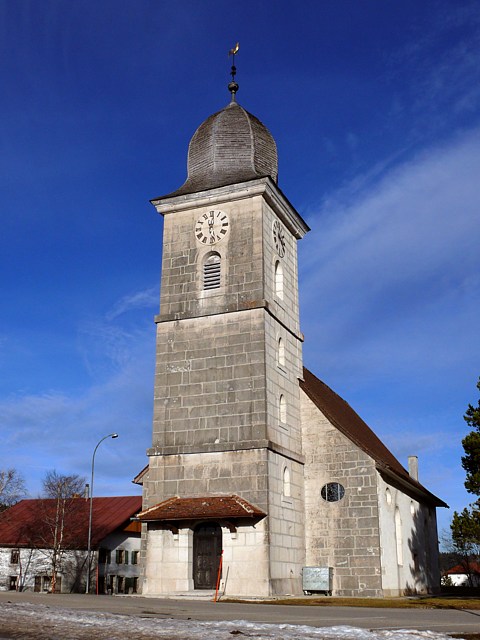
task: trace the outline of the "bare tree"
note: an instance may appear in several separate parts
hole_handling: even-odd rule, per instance
[[[57,572],[61,566],[62,558],[68,542],[65,537],[67,526],[71,529],[81,505],[81,496],[85,483],[85,479],[77,475],[60,475],[55,470],[48,472],[43,480],[43,493],[45,498],[44,503],[44,523],[48,537],[49,547],[51,554],[51,565],[52,569],[51,590],[55,593]]]
[[[83,495],[86,481],[85,478],[75,474],[73,475],[61,475],[54,470],[47,473],[42,481],[43,491],[43,497],[53,499],[65,500]]]
[[[8,469],[0,469],[0,511],[2,511],[24,498],[27,494],[23,477],[16,469],[12,468]]]

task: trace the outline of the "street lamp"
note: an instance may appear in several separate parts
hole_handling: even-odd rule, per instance
[[[93,452],[91,468],[90,500],[89,511],[88,539],[87,552],[87,565],[86,588],[86,592],[88,595],[90,588],[90,567],[91,541],[92,525],[93,503],[94,472],[95,455],[100,444],[105,440],[109,438],[113,439],[118,438],[118,433],[113,433],[105,436],[97,443]]]

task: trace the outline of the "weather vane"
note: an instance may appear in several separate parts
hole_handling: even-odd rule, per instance
[[[235,95],[238,90],[239,86],[235,79],[236,72],[235,61],[235,56],[239,50],[239,43],[237,42],[235,46],[230,50],[228,55],[232,57],[232,63],[231,72],[232,81],[229,83],[228,88],[232,95],[232,102],[236,101],[235,100]]]

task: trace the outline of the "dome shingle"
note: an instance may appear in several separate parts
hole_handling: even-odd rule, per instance
[[[187,168],[188,176],[186,181],[172,196],[201,191],[257,178],[268,176],[276,183],[278,174],[278,164],[276,144],[268,129],[255,117],[232,100],[225,108],[207,118],[197,129],[189,144]]]

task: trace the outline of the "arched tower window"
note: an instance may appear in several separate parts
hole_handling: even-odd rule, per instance
[[[279,416],[280,422],[285,423],[286,423],[287,419],[287,409],[285,396],[282,393],[279,398]]]
[[[275,293],[277,297],[283,300],[284,294],[284,283],[283,268],[281,262],[277,260],[275,263],[274,275],[275,277]]]
[[[291,496],[291,488],[290,471],[288,467],[285,467],[283,473],[283,494],[286,498]]]
[[[278,339],[277,351],[278,365],[284,368],[285,364],[285,347],[284,342],[282,338]]]
[[[396,543],[397,561],[398,565],[403,565],[403,543],[402,524],[401,520],[400,511],[398,507],[396,507],[395,512],[395,529]]]
[[[221,282],[221,256],[216,252],[210,252],[205,257],[203,265],[203,289],[208,290],[220,288]]]

